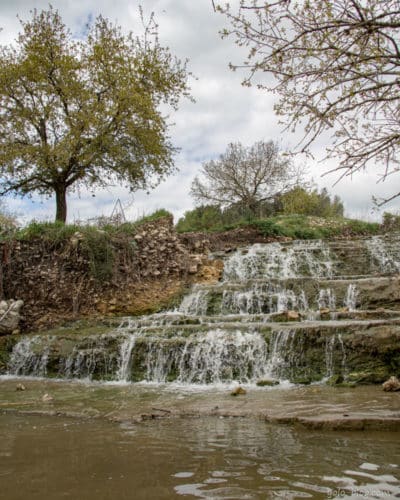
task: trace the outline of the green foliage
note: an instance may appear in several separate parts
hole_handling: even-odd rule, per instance
[[[100,231],[95,228],[91,228],[87,227],[85,231],[81,243],[82,248],[88,257],[91,275],[101,282],[107,281],[112,278],[114,259],[115,261],[114,248],[110,236],[107,232]]]
[[[157,210],[149,215],[145,215],[135,221],[133,224],[134,227],[137,227],[148,222],[154,221],[163,218],[167,217],[171,218],[173,217],[172,213],[167,210],[162,208]]]
[[[0,199],[0,241],[6,238],[12,236],[16,232],[17,228],[17,221],[15,216],[10,213],[6,208],[3,202]]]
[[[66,222],[66,193],[83,186],[93,189],[97,186],[103,187],[112,182],[121,182],[132,190],[153,187],[174,169],[173,158],[177,150],[170,142],[165,112],[160,110],[162,104],[176,109],[180,98],[189,95],[186,64],[173,57],[168,49],[160,46],[155,19],[151,17],[143,36],[123,35],[121,28],[99,16],[89,30],[85,40],[74,38],[63,22],[57,11],[51,7],[46,11],[34,11],[31,21],[21,22],[22,30],[14,45],[0,47],[0,174],[2,178],[2,191],[28,195],[35,192],[45,196],[56,195],[56,219]]]
[[[50,222],[41,222],[33,220],[29,225],[19,230],[15,235],[16,239],[25,240],[42,239],[43,241],[50,242],[57,244],[70,238],[76,231],[82,230],[83,226],[73,225],[67,225],[60,221]]]
[[[348,220],[346,226],[347,230],[352,234],[366,235],[379,233],[381,231],[381,227],[379,223],[369,222],[358,220]]]
[[[388,231],[395,230],[400,230],[400,215],[398,214],[393,214],[389,212],[384,212],[382,220],[382,223],[383,229]]]
[[[378,223],[370,223],[364,221],[340,218],[324,218],[301,215],[292,215],[288,216],[277,216],[267,220],[272,227],[275,233],[272,235],[277,235],[289,237],[296,239],[317,239],[330,238],[342,235],[364,235],[375,234],[379,232],[380,226]],[[255,224],[266,236],[272,236],[270,232],[263,232],[262,229],[265,221],[258,221]]]
[[[321,217],[342,217],[344,210],[343,204],[338,196],[336,196],[331,199],[325,187],[319,193],[317,189],[311,191],[299,186],[297,186],[281,196],[280,199],[283,214],[296,214],[311,215]]]
[[[262,220],[254,221],[252,225],[256,227],[264,236],[287,236],[287,235],[284,228],[277,224],[274,220],[270,219],[266,219]]]
[[[189,212],[186,212],[184,218],[180,219],[177,225],[177,230],[181,232],[196,231],[222,231],[229,230],[249,225],[258,229],[263,236],[270,237],[286,237],[296,239],[316,239],[331,238],[337,236],[366,235],[379,233],[380,227],[379,223],[372,223],[358,220],[346,219],[342,217],[320,217],[301,214],[277,215],[267,218],[250,219],[240,218],[233,223],[229,223],[229,219],[224,211],[212,210],[207,209],[211,207],[200,207]],[[205,228],[202,214],[215,214],[212,223]]]
[[[176,228],[178,232],[203,231],[209,231],[214,229],[223,225],[223,213],[219,206],[212,205],[202,205],[190,211],[186,211],[183,217],[179,219]]]
[[[252,224],[260,227],[263,233],[270,235],[283,235],[280,229],[275,228],[270,221],[266,222],[266,217],[275,217],[280,214],[301,216],[310,215],[328,218],[343,218],[343,205],[339,197],[335,196],[331,199],[326,189],[310,191],[300,186],[296,186],[286,193],[277,196],[272,200],[259,202],[251,209],[247,206],[239,202],[230,204],[226,209],[218,205],[202,205],[190,211],[185,212],[184,217],[179,220],[176,227],[178,232],[201,231],[217,231],[231,229],[244,225]],[[310,239],[314,234],[296,227],[287,236],[296,236]],[[297,224],[299,219],[295,218]]]

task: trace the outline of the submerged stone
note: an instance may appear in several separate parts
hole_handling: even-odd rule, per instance
[[[269,386],[275,386],[280,384],[280,381],[275,379],[264,379],[256,382],[256,385],[260,387]]]

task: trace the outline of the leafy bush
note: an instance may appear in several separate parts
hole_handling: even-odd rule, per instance
[[[256,227],[264,236],[288,236],[287,231],[282,227],[277,224],[271,219],[265,219],[263,220],[259,220],[252,223],[252,226]]]

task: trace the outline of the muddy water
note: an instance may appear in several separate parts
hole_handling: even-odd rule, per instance
[[[377,387],[362,387],[355,389],[342,389],[319,386],[258,389],[249,386],[245,396],[231,397],[229,388],[190,389],[134,384],[120,385],[70,383],[45,380],[2,379],[0,386],[0,497],[9,500],[50,500],[67,499],[86,500],[203,498],[207,499],[400,498],[400,433],[389,431],[326,431],[311,430],[295,425],[280,425],[265,422],[266,417],[290,417],[358,419],[368,416],[378,420],[400,416],[400,395],[385,393]],[[24,385],[25,391],[16,390],[19,383]]]
[[[15,415],[0,415],[0,470],[1,498],[9,500],[34,499],[75,499],[84,500],[119,499],[124,500],[190,498],[221,499],[316,498],[400,498],[400,447],[398,436],[388,432],[376,433],[323,433],[302,431],[286,426],[271,425],[256,419],[208,417],[196,419],[173,419],[145,422],[140,424],[114,423],[99,419],[91,420]]]

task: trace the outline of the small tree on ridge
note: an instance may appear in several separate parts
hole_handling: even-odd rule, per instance
[[[235,204],[239,204],[253,215],[257,215],[257,209],[262,202],[273,200],[276,195],[284,193],[300,183],[302,179],[302,172],[295,168],[288,156],[281,154],[278,145],[272,141],[266,142],[260,141],[247,148],[238,142],[229,144],[225,153],[219,156],[219,160],[212,160],[203,164],[201,174],[203,180],[197,177],[193,181],[191,188],[191,194],[198,203],[215,204],[225,208]]]

